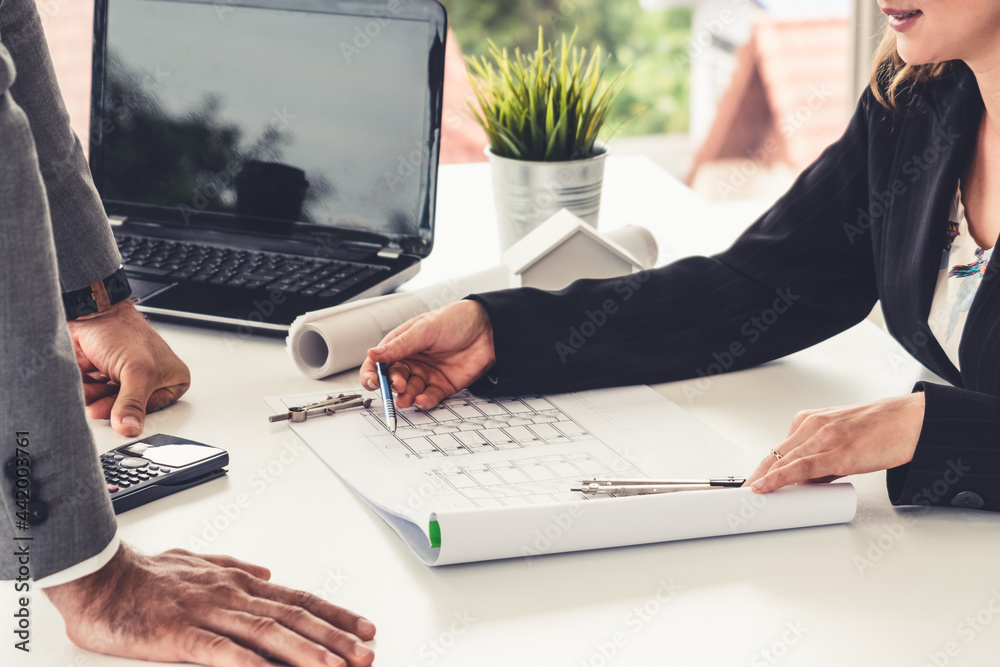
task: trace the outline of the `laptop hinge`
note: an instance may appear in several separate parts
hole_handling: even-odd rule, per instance
[[[381,249],[377,254],[378,257],[386,259],[397,259],[402,254],[403,250],[400,246],[388,246]]]

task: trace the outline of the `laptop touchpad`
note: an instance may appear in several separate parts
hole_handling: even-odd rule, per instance
[[[155,281],[138,278],[133,275],[129,274],[127,278],[132,289],[132,297],[145,304],[145,300],[177,284],[173,282],[165,282]]]
[[[169,310],[203,314],[250,322],[265,322],[288,325],[305,310],[294,295],[271,293],[265,290],[244,290],[231,287],[202,284],[182,283],[142,301],[142,305]]]

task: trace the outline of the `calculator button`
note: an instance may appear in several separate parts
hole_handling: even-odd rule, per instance
[[[158,476],[159,473],[158,472],[154,470],[150,470],[147,474],[151,477],[154,477]]]
[[[163,473],[167,473],[171,472],[171,470],[167,468],[161,468],[161,472]]]
[[[148,462],[142,459],[131,457],[119,461],[119,465],[124,468],[131,469],[136,469],[146,467],[148,464]]]
[[[114,454],[113,457],[115,461],[120,461],[125,458],[123,455],[119,454]]]
[[[132,485],[129,482],[125,481],[121,481],[117,483],[120,488],[128,488]]]
[[[148,468],[149,471],[155,471],[159,470],[159,466],[154,465],[150,465]]]
[[[114,493],[120,490],[119,487],[113,484],[108,484],[107,486],[108,490],[110,493]]]

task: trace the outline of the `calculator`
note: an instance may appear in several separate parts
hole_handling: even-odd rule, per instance
[[[230,456],[225,450],[191,440],[165,434],[155,434],[126,444],[104,453],[100,457],[104,475],[115,513],[119,514],[151,501],[206,482],[226,474]]]

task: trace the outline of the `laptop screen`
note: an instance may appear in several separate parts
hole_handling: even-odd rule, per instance
[[[98,45],[103,30],[104,51],[95,58],[92,170],[109,214],[142,217],[158,222],[288,235],[336,229],[376,234],[420,255],[430,252],[443,68],[444,17],[439,5],[421,0],[355,1],[106,0],[98,4]]]

